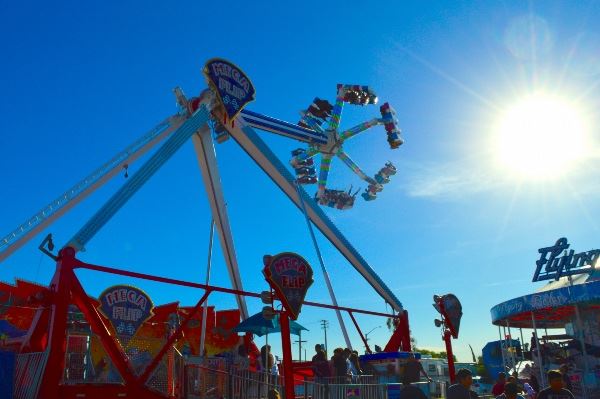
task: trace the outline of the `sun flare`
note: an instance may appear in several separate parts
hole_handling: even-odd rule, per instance
[[[514,175],[521,178],[550,180],[565,174],[582,159],[588,147],[587,142],[587,130],[586,121],[582,113],[575,105],[560,97],[538,93],[524,98],[508,108],[500,117],[496,126],[494,149],[499,164],[503,170],[508,170]]]

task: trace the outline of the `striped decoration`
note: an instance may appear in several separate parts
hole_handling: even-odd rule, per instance
[[[327,179],[330,168],[331,160],[332,160],[331,155],[325,156],[324,154],[321,161],[319,177],[318,186],[318,195],[320,196],[324,191],[327,183]]]
[[[343,110],[344,102],[343,100],[344,98],[343,94],[338,94],[338,97],[336,98],[336,102],[334,106],[330,120],[329,126],[329,130],[334,130],[338,128],[341,121],[341,114]]]

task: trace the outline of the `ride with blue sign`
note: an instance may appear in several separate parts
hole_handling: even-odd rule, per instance
[[[238,67],[226,60],[217,58],[207,61],[203,71],[208,80],[211,87],[218,96],[229,119],[233,119],[248,103],[254,100],[255,90],[250,80],[244,72]]]
[[[536,262],[536,270],[532,280],[533,282],[553,279],[557,280],[561,277],[579,274],[588,273],[592,270],[600,256],[600,250],[598,249],[588,251],[575,254],[574,250],[566,251],[570,246],[566,237],[562,237],[557,240],[554,246],[547,247],[539,249],[540,257]],[[560,256],[562,252],[564,256]]]

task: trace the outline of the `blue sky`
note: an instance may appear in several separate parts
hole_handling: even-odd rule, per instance
[[[391,159],[400,170],[375,202],[359,201],[352,211],[325,210],[410,312],[411,327],[420,347],[443,347],[431,302],[432,294],[452,292],[464,302],[461,337],[454,343],[460,360],[469,360],[468,343],[477,351],[499,334],[491,324],[489,310],[495,304],[532,291],[537,285],[530,283],[538,248],[552,244],[561,236],[569,237],[573,249],[587,250],[598,246],[597,116],[600,57],[599,7],[594,2],[388,2],[375,5],[364,2],[231,2],[219,5],[194,2],[61,3],[0,2],[1,97],[0,166],[2,173],[0,232],[7,233],[37,210],[176,110],[171,88],[180,85],[189,96],[206,87],[200,71],[207,58],[222,57],[237,63],[251,78],[258,92],[249,109],[294,122],[315,95],[333,100],[337,83],[368,84],[397,110],[406,144],[394,152],[388,148],[382,127],[348,142],[345,150],[371,175]],[[188,142],[88,245],[80,257],[84,261],[196,281],[204,281],[210,214],[192,145]],[[302,254],[316,267],[315,280],[307,299],[328,302],[327,291],[301,214],[232,140],[216,147],[245,290],[260,291],[267,287],[260,273],[262,254],[290,250]],[[499,114],[529,92],[541,89],[580,103],[590,126],[589,153],[560,178],[540,180],[525,179],[494,164],[493,129]],[[318,237],[340,304],[383,311],[386,305],[320,233]],[[16,277],[47,284],[55,267],[36,250],[42,234],[0,265],[0,280],[11,281]],[[64,244],[125,180],[117,177],[43,233],[52,232],[58,245]],[[308,327],[308,347],[323,341],[317,320],[330,320],[329,345],[342,345],[343,341],[333,313],[304,309],[299,321]],[[126,280],[147,289],[156,303],[195,303],[198,292]],[[334,189],[365,185],[334,159],[330,181]],[[87,292],[94,296],[111,284],[125,281],[97,274],[80,273]],[[379,114],[377,107],[346,107],[342,126],[350,126]],[[298,143],[262,132],[261,136],[285,162]],[[364,331],[383,325],[371,334],[372,343],[384,345],[389,336],[382,318],[360,317]],[[212,283],[229,287],[224,262],[216,245]],[[210,302],[224,309],[233,306],[232,298],[216,296]],[[249,301],[250,311],[259,311],[261,304]],[[361,345],[347,320],[355,346]],[[570,130],[562,138],[568,148]]]

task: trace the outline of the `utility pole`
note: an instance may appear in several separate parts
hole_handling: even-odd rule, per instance
[[[369,340],[368,336],[375,330],[381,327],[382,326],[378,326],[376,327],[375,327],[365,334],[365,353],[369,353],[370,349],[368,345],[368,340]]]
[[[324,331],[324,343],[325,347],[324,349],[327,356],[328,345],[327,344],[327,331],[329,324],[330,323],[326,320],[320,320],[321,323],[321,327]]]
[[[301,331],[298,332],[299,336],[299,337],[297,341],[294,341],[294,343],[298,343],[299,347],[299,356],[298,360],[301,361],[302,361],[302,343],[306,343],[307,341],[301,339]]]

